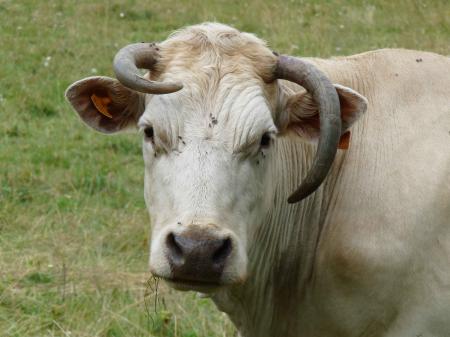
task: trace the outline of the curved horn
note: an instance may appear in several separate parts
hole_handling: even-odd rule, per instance
[[[153,43],[134,43],[126,46],[119,50],[115,56],[113,63],[114,71],[118,80],[126,87],[133,90],[145,93],[156,94],[165,94],[175,92],[182,89],[183,85],[181,83],[171,82],[158,82],[145,79],[140,74],[138,68],[150,70],[155,66],[159,58],[159,49],[157,45]]]
[[[338,96],[334,87],[325,74],[309,63],[300,59],[283,55],[279,55],[275,72],[275,77],[279,79],[283,79],[294,82],[302,86],[311,94],[314,101],[318,104],[320,121],[320,136],[316,155],[313,164],[306,177],[296,191],[289,196],[288,203],[295,203],[300,201],[315,191],[321,184],[326,177],[334,160],[341,134],[340,104]]]

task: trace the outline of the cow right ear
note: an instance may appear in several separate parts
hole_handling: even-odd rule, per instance
[[[306,140],[313,141],[318,141],[320,134],[320,120],[318,106],[314,101],[311,94],[303,90],[298,93],[288,97],[284,106],[283,112],[277,120],[277,126],[280,132],[292,132],[297,135]],[[335,89],[339,97],[341,117],[342,129],[341,137],[338,148],[345,149],[349,148],[350,134],[348,130],[354,122],[358,120],[367,109],[368,103],[366,98],[352,89],[338,84],[334,84]]]
[[[86,78],[76,82],[69,86],[65,94],[66,98],[81,118],[87,125],[100,132],[108,134],[118,132],[130,127],[136,127],[138,119],[143,113],[145,106],[145,95],[131,90],[125,87],[118,81],[112,78],[100,76]]]

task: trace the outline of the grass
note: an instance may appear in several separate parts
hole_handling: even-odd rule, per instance
[[[198,298],[194,293],[177,293],[152,280],[147,270],[149,233],[150,229],[143,199],[143,173],[139,135],[101,136],[82,125],[63,98],[64,89],[75,80],[96,74],[112,75],[111,60],[118,48],[131,42],[162,40],[173,30],[188,24],[217,20],[257,34],[269,41],[272,48],[285,53],[314,56],[345,55],[383,47],[400,47],[430,50],[450,55],[450,3],[444,0],[420,1],[357,1],[319,0],[315,1],[235,0],[146,1],[142,0],[112,1],[66,1],[0,0],[0,323],[0,336],[175,336],[180,337],[235,336],[231,325],[209,300]]]

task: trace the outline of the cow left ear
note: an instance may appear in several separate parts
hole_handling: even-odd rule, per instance
[[[307,140],[313,141],[319,139],[320,129],[320,125],[319,114],[317,105],[313,100],[311,95],[307,92],[303,91],[288,98],[278,127],[281,132],[293,132],[299,136]],[[340,103],[342,126],[342,134],[339,146],[342,149],[347,149],[349,145],[350,132],[348,130],[353,123],[367,110],[367,99],[355,91],[347,87],[338,84],[334,84],[337,93],[339,97]]]
[[[145,95],[129,89],[125,87],[117,80],[109,77],[101,76],[96,76],[83,79],[72,84],[66,91],[65,96],[80,117],[87,125],[96,130],[103,133],[113,133],[124,130],[130,127],[135,127],[144,110],[145,104]]]

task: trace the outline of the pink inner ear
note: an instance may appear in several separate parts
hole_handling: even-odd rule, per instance
[[[89,77],[74,83],[66,90],[66,97],[84,122],[95,130],[108,134],[118,132],[130,126],[135,126],[138,119],[144,109],[144,96],[127,88],[122,85],[115,79],[102,76]]]

